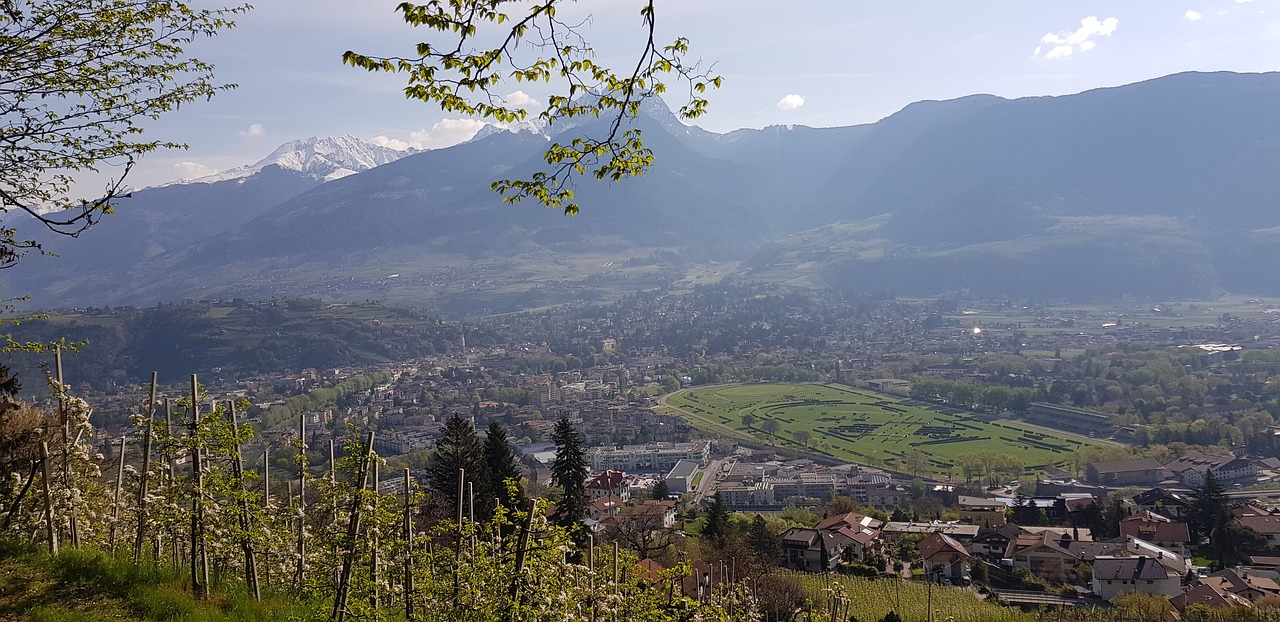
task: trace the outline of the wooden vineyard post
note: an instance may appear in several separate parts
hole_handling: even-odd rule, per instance
[[[297,560],[295,579],[295,585],[299,590],[304,585],[306,566],[306,545],[305,541],[306,521],[305,483],[306,477],[306,448],[305,425],[305,414],[299,414],[299,465],[298,484],[299,488],[298,495],[298,520],[296,552]]]
[[[520,588],[524,579],[523,572],[529,546],[529,539],[533,526],[534,518],[537,508],[537,499],[530,499],[528,512],[525,523],[521,531],[517,542],[516,553],[512,582],[510,588],[508,606],[513,609],[517,606],[521,597]]]
[[[49,549],[51,556],[57,556],[59,552],[58,531],[55,522],[53,507],[49,463],[50,459],[48,447],[48,443],[42,441],[41,445],[42,479],[44,502],[44,511]]]
[[[208,558],[204,540],[203,468],[202,461],[198,386],[197,375],[191,374],[191,400],[192,416],[191,429],[194,490],[192,498],[192,525],[190,558],[193,590],[197,598],[207,597],[209,574]]]
[[[414,536],[411,509],[411,483],[410,468],[405,468],[403,474],[404,507],[403,514],[403,536],[406,548],[404,563],[405,601],[406,619],[412,621],[414,616],[414,603],[413,599],[414,589],[413,566]]]
[[[346,617],[350,583],[361,525],[363,502],[362,498],[368,472],[368,464],[373,448],[375,432],[371,430],[368,434],[367,441],[359,465],[348,522],[348,528],[345,541],[347,548],[344,552],[341,574],[331,618],[334,622],[343,622]]]
[[[336,456],[334,439],[330,438],[328,444],[330,468],[329,473],[329,486],[332,499],[332,508],[331,531],[336,534],[338,529],[339,513],[339,504],[337,493]],[[336,590],[340,577],[340,571],[339,567],[334,567],[332,573],[333,586]],[[339,548],[335,538],[331,545],[331,551],[333,558],[337,560]]]
[[[376,531],[371,538],[370,573],[372,583],[371,600],[372,609],[376,612],[379,607],[378,573],[380,562],[380,539]],[[380,476],[380,466],[379,461],[376,457],[373,459],[371,488],[373,495],[373,510],[376,516],[379,493],[378,488]]]
[[[456,503],[457,528],[458,532],[455,547],[455,563],[452,571],[453,575],[453,605],[456,609],[460,604],[459,598],[460,586],[459,567],[461,563],[461,554],[464,529],[463,524],[464,517],[465,469],[459,468],[458,473],[458,485]]]
[[[172,489],[177,474],[176,455],[173,449],[174,428],[172,418],[172,401],[166,397],[165,404],[166,433],[169,440],[165,446],[165,457],[168,463],[166,488]],[[171,525],[169,536],[171,548],[171,565],[178,568],[180,559],[178,536],[175,526]]]
[[[109,550],[114,553],[116,547],[117,539],[118,525],[120,517],[120,500],[122,489],[124,465],[125,461],[126,437],[122,436],[120,440],[118,467],[112,509],[111,523],[108,540],[109,544]]]
[[[71,442],[70,423],[64,391],[60,389],[59,402],[59,416],[62,426],[62,447],[61,451],[63,486],[69,496],[71,489],[70,462],[69,456]],[[80,543],[78,525],[77,508],[75,503],[69,503],[68,509],[71,546],[78,548]],[[59,385],[64,385],[64,380],[61,351],[59,346],[55,346],[54,350],[55,362],[55,378]]]
[[[136,509],[138,521],[134,539],[133,562],[137,564],[141,554],[143,542],[145,538],[147,518],[146,511],[153,437],[153,429],[155,416],[157,384],[158,376],[157,372],[153,372],[150,387],[147,414],[147,420],[144,432],[142,468],[140,475],[139,488],[136,504]]]
[[[245,560],[245,572],[246,586],[255,601],[261,601],[261,594],[258,582],[258,572],[255,552],[250,535],[252,523],[247,489],[244,484],[243,459],[240,446],[237,415],[234,401],[228,401],[228,407],[234,440],[233,475],[236,480],[237,489],[240,496],[240,513],[241,545]]]

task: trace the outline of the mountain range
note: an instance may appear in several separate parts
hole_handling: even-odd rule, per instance
[[[836,128],[781,126],[716,133],[683,124],[653,99],[634,122],[656,159],[645,177],[609,184],[581,180],[576,190],[583,211],[574,218],[529,203],[506,205],[488,187],[495,178],[527,176],[540,168],[548,139],[600,134],[604,122],[483,132],[467,143],[427,152],[396,152],[348,137],[290,142],[259,163],[208,178],[139,191],[120,203],[115,214],[76,240],[45,240],[59,258],[29,258],[7,273],[9,292],[30,293],[37,307],[142,304],[191,298],[311,296],[329,300],[386,300],[424,305],[451,315],[486,314],[600,300],[640,289],[681,287],[721,279],[909,295],[934,295],[963,290],[984,296],[1047,300],[1198,299],[1227,293],[1280,294],[1280,215],[1275,202],[1280,193],[1280,74],[1188,73],[1066,96],[1007,99],[987,95],[916,103],[876,123]]]

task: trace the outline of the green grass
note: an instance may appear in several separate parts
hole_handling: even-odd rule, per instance
[[[102,552],[66,549],[56,558],[26,543],[3,539],[0,543],[0,619],[7,620],[11,616],[41,622],[69,622],[115,620],[169,622],[261,622],[323,619],[327,610],[319,605],[305,603],[285,594],[265,594],[262,602],[256,602],[238,586],[216,584],[209,599],[202,601],[192,598],[184,570],[167,566],[138,565]]]
[[[1013,421],[981,422],[965,414],[952,414],[904,403],[901,399],[835,385],[807,384],[756,384],[712,386],[678,391],[664,398],[666,413],[682,415],[696,427],[708,433],[743,438],[837,459],[906,470],[904,456],[916,449],[930,457],[929,474],[946,477],[958,455],[987,451],[1016,455],[1028,470],[1067,464],[1075,451],[1096,443],[1088,438]],[[765,433],[762,422],[773,419],[781,426],[776,435]],[[807,445],[801,445],[794,437],[798,431],[811,435]],[[750,429],[741,421],[745,414],[755,418]]]
[[[926,583],[911,581],[896,581],[892,579],[865,579],[832,574],[824,575],[784,572],[800,583],[809,597],[815,613],[812,619],[828,619],[829,611],[828,588],[848,599],[848,613],[857,620],[880,620],[891,610],[896,610],[905,621],[927,620],[930,605],[934,613],[931,619],[958,622],[1030,622],[1036,619],[1035,614],[979,600],[973,592],[959,588],[937,585],[930,587]]]

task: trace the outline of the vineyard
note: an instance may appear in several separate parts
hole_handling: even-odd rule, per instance
[[[809,595],[814,620],[827,620],[835,607],[839,609],[839,619],[880,620],[891,611],[896,611],[905,622],[927,621],[930,606],[934,610],[933,620],[960,622],[1031,622],[1037,619],[1035,615],[1016,609],[978,600],[972,591],[960,588],[889,579],[869,579],[830,574],[821,575],[787,572],[798,581]]]
[[[546,500],[531,499],[517,507],[499,507],[480,517],[481,500],[471,493],[479,474],[458,472],[456,511],[438,515],[407,469],[384,481],[379,472],[384,461],[374,452],[375,430],[352,430],[340,455],[330,443],[327,469],[308,465],[307,429],[301,416],[292,443],[299,472],[294,480],[270,482],[267,468],[256,473],[246,465],[243,449],[253,438],[253,429],[240,423],[235,402],[210,403],[193,375],[189,394],[181,399],[158,399],[154,375],[150,397],[135,418],[135,434],[118,440],[113,460],[93,452],[89,405],[56,379],[50,381],[58,406],[50,413],[24,405],[6,414],[33,424],[18,458],[24,469],[0,491],[4,538],[39,547],[58,564],[84,558],[122,575],[140,575],[159,567],[157,578],[183,576],[182,584],[168,587],[176,601],[213,602],[232,592],[254,603],[283,592],[308,603],[302,619],[342,622],[349,620],[605,620],[756,619],[755,605],[744,583],[708,585],[702,600],[689,599],[673,587],[691,573],[686,563],[656,575],[638,568],[636,555],[616,544],[598,547],[590,537],[551,521]],[[44,619],[75,619],[76,613],[51,603],[41,604]],[[0,575],[0,619],[9,596],[7,579]],[[131,602],[155,602],[158,593]]]

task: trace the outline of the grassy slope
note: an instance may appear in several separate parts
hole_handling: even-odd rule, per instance
[[[664,397],[666,411],[681,415],[706,432],[753,440],[842,459],[903,469],[902,456],[916,448],[931,456],[933,474],[944,475],[951,462],[960,454],[987,451],[1017,455],[1027,467],[1065,463],[1075,450],[1096,442],[1088,438],[1011,421],[987,423],[959,414],[955,415],[903,403],[900,399],[834,385],[761,384],[757,385],[725,385],[683,390]],[[781,428],[776,437],[760,429],[765,419],[779,420]],[[811,434],[810,448],[795,443],[793,433],[802,431]],[[749,413],[757,419],[749,429],[740,418]],[[921,427],[935,426],[932,437],[922,433]],[[868,426],[860,430],[846,427],[852,425]]]
[[[67,622],[116,620],[133,621],[244,622],[305,620],[323,618],[325,612],[285,596],[269,595],[261,603],[255,602],[242,592],[234,590],[217,590],[209,600],[200,603],[193,598],[180,570],[167,567],[135,566],[127,560],[120,560],[98,552],[66,550],[56,559],[28,544],[0,540],[0,621]]]
[[[904,620],[925,620],[928,616],[928,604],[932,605],[935,620],[950,620],[954,622],[1029,622],[1036,619],[1034,614],[978,600],[973,592],[966,589],[944,586],[929,586],[920,582],[857,578],[838,575],[819,575],[788,572],[803,585],[816,610],[820,612],[828,612],[828,589],[834,589],[850,601],[849,612],[856,620],[879,620],[891,610],[897,610]],[[826,615],[814,615],[814,619],[827,619]]]

